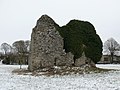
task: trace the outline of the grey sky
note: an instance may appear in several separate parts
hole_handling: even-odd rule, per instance
[[[120,43],[120,19],[120,0],[0,0],[0,44],[4,42],[11,44],[15,41],[18,40],[25,40],[30,39],[32,29],[35,25],[37,20],[41,15],[46,14],[53,18],[60,26],[67,24],[71,19],[77,19],[91,22],[95,27],[97,32],[100,36],[103,42],[107,40],[108,38],[112,37]]]

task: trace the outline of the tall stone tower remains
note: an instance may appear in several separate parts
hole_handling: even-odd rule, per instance
[[[31,37],[31,44],[30,48],[29,63],[28,61],[29,66],[30,67],[28,67],[30,71],[31,71],[41,68],[47,67],[51,67],[55,65],[57,66],[62,65],[62,66],[64,65],[68,65],[68,66],[72,65],[73,59],[73,55],[70,53],[65,53],[63,49],[64,43],[63,44],[63,39],[60,35],[59,32],[58,32],[56,27],[58,27],[56,23],[55,23],[53,19],[52,19],[48,16],[47,15],[43,15],[37,22],[36,26],[33,29]]]

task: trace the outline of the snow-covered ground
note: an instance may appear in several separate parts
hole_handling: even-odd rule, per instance
[[[97,64],[96,66],[100,68],[109,69],[113,69],[120,70],[120,64]]]
[[[17,69],[20,67],[17,65],[0,65],[0,90],[120,90],[120,72],[119,70],[115,71],[112,71],[104,73],[88,74],[78,75],[60,76],[53,76],[49,77],[43,76],[35,76],[25,75],[21,75],[11,74],[12,70]],[[120,69],[120,65],[97,65],[97,67],[104,68],[116,69]],[[24,68],[27,68],[27,66],[24,66]]]

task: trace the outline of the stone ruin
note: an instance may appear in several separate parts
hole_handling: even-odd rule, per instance
[[[64,43],[63,44],[63,39],[60,35],[58,31],[56,29],[56,25],[54,21],[48,16],[47,15],[43,15],[37,22],[36,26],[33,29],[31,37],[31,41],[29,61],[29,70],[32,70],[30,71],[44,67],[51,67],[55,65],[57,66],[61,65],[59,66],[67,65],[71,65],[73,61],[72,62],[73,58],[73,55],[70,53],[68,53],[66,54],[63,49]]]
[[[46,67],[61,66],[72,66],[72,65],[74,61],[73,59],[74,55],[72,55],[72,53],[68,52],[70,53],[65,53],[65,50],[63,49],[64,43],[63,44],[63,39],[60,35],[56,28],[57,26],[58,25],[54,22],[55,21],[48,16],[47,15],[43,15],[37,22],[36,26],[33,29],[31,37],[31,44],[30,48],[29,63],[28,61],[29,66],[30,67],[28,67],[30,71],[36,70],[42,68]],[[75,64],[76,66],[80,66],[81,64],[85,64],[85,59],[87,59],[83,56],[84,57],[79,58]]]

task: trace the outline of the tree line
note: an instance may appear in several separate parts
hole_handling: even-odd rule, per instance
[[[28,63],[29,54],[30,48],[30,40],[25,40],[27,41],[21,40],[17,41],[16,41],[11,45],[7,43],[2,43],[0,47],[1,50],[0,55],[0,61],[1,59],[3,64],[20,65],[20,66],[24,64],[27,65]],[[103,49],[103,54],[106,55],[110,55],[111,57],[111,63],[113,63],[113,57],[116,56],[120,56],[120,45],[115,39],[111,38],[109,39],[104,42]]]
[[[7,43],[2,43],[0,47],[1,51],[0,55],[0,59],[1,59],[3,64],[12,64],[10,65],[14,64],[18,64],[20,65],[24,64],[28,64],[28,59],[30,47],[30,41],[29,40],[23,41],[25,40],[18,40],[20,41],[16,41],[11,45]]]

